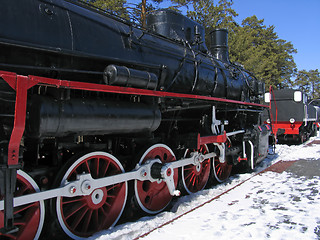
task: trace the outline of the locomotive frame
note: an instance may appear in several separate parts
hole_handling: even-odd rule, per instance
[[[197,192],[214,182],[222,182],[228,179],[234,166],[251,169],[267,155],[270,127],[262,122],[262,112],[269,107],[259,103],[264,87],[251,73],[229,61],[226,29],[213,30],[211,53],[204,44],[204,30],[199,24],[172,11],[160,11],[149,18],[149,29],[142,29],[122,20],[69,1],[55,0],[23,0],[30,23],[17,18],[11,20],[20,30],[37,23],[42,19],[40,32],[31,27],[27,37],[9,26],[0,38],[0,101],[3,107],[0,112],[0,218],[1,236],[12,238],[39,238],[43,227],[55,238],[63,234],[75,239],[85,238],[99,231],[115,225],[121,216],[138,217],[140,213],[155,214],[165,209],[170,203],[174,196]],[[21,9],[11,1],[6,1],[5,7],[15,9],[18,16]],[[57,34],[52,34],[50,27],[60,30]],[[7,12],[0,15],[5,21]],[[99,44],[91,43],[96,37]],[[34,54],[28,59],[27,54]]]
[[[20,144],[25,127],[27,96],[28,89],[36,85],[49,86],[56,88],[75,89],[88,91],[101,92],[116,93],[132,95],[149,96],[160,98],[167,98],[192,99],[208,101],[214,104],[221,103],[236,106],[243,106],[245,111],[251,111],[264,109],[267,106],[261,104],[244,102],[233,100],[204,96],[157,91],[106,85],[60,80],[34,76],[24,76],[9,72],[0,71],[0,77],[6,81],[16,92],[14,127],[12,133],[8,147],[7,164],[7,168],[1,170],[5,173],[4,179],[14,179],[16,169],[20,169],[19,154]],[[138,180],[143,181],[148,180],[152,182],[159,181],[159,176],[154,176],[153,170],[154,164],[159,161],[155,159],[143,164],[133,171],[119,175],[117,178],[113,176],[102,178],[98,180],[93,179],[90,174],[80,175],[78,180],[66,183],[63,187],[57,188],[13,198],[12,193],[13,193],[12,184],[7,183],[3,186],[6,192],[5,196],[5,200],[0,201],[0,210],[5,210],[5,228],[12,230],[9,224],[14,224],[12,207],[16,207],[38,201],[42,204],[43,200],[61,196],[68,197],[73,197],[81,195],[90,195],[96,189],[131,180]],[[173,176],[177,174],[176,169],[192,164],[196,166],[208,159],[218,157],[216,153],[212,152],[204,154],[199,153],[187,158],[183,158],[175,163],[160,165],[161,178],[165,181],[171,195],[180,195],[174,184]],[[197,145],[195,149],[200,149],[202,145],[215,144],[222,146],[230,136],[238,134],[243,134],[245,130],[240,130],[235,132],[228,132],[224,131],[217,135],[205,136],[197,135]],[[243,151],[244,158],[238,158],[237,161],[248,161],[252,168],[254,168],[253,150],[250,157],[245,158],[246,155]],[[221,181],[228,177],[221,175]]]

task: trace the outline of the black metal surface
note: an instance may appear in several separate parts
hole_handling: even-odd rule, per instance
[[[299,90],[289,89],[283,89],[281,90],[274,90],[274,93],[271,94],[272,97],[271,102],[271,107],[272,113],[275,118],[276,114],[277,109],[277,121],[288,122],[291,118],[295,120],[295,122],[311,121],[315,121],[317,118],[317,111],[316,107],[307,103],[307,98],[306,94],[302,92],[302,97],[301,101],[294,101],[294,93]]]
[[[255,151],[255,156],[256,162],[254,163],[258,163],[260,162],[265,158],[267,157],[268,153],[269,143],[268,139],[271,132],[271,128],[270,128],[266,125],[262,125],[256,128],[256,129],[258,137],[257,140],[259,141],[253,144],[258,148]]]
[[[3,6],[0,10],[0,49],[1,53],[0,64],[4,70],[12,70],[22,74],[30,74],[81,81],[88,80],[101,83],[103,76],[104,69],[111,64],[153,74],[152,79],[156,76],[159,83],[156,88],[174,92],[199,94],[240,100],[257,101],[258,92],[253,86],[257,86],[257,80],[251,77],[242,69],[229,63],[225,57],[219,60],[211,57],[208,52],[204,42],[204,31],[200,25],[181,15],[171,11],[159,11],[149,17],[149,27],[162,36],[138,28],[109,16],[83,7],[70,1],[56,0],[49,1],[43,0],[4,0]],[[140,81],[136,87],[142,86]],[[163,75],[163,65],[166,70]],[[224,49],[228,48],[223,44]],[[220,42],[219,38],[216,42]]]
[[[204,42],[205,36],[204,27],[190,19],[183,16],[177,12],[172,10],[159,10],[151,14],[149,14],[147,18],[147,27],[154,32],[167,38],[178,41],[183,42],[187,42],[191,44],[193,48],[202,51],[206,52],[207,48]]]
[[[215,29],[210,33],[211,41],[210,49],[212,53],[215,58],[225,62],[229,62],[228,43],[228,33],[227,29]]]
[[[0,229],[0,233],[8,234],[16,232],[19,229],[14,226],[14,211],[13,202],[14,194],[16,186],[16,178],[17,174],[16,173],[18,168],[22,167],[19,165],[8,166],[7,163],[8,155],[8,151],[6,141],[0,141],[0,196],[4,201],[4,214],[3,216],[4,218],[0,220],[3,221],[3,228]]]
[[[161,172],[161,170],[163,166],[163,164],[157,162],[155,163],[151,166],[151,173],[150,173],[152,177],[152,178],[157,179],[162,179]]]
[[[106,84],[109,85],[114,85],[130,87],[134,87],[146,89],[155,90],[158,84],[158,79],[156,75],[145,71],[141,71],[129,68],[123,66],[109,65],[105,70],[104,75],[104,79]]]
[[[115,134],[123,134],[145,132],[151,132],[157,129],[160,124],[161,118],[161,112],[155,107],[140,103],[134,103],[118,101],[102,101],[85,99],[74,99],[62,101],[40,96],[36,96],[30,100],[29,109],[29,117],[26,129],[28,136],[39,137],[59,137],[71,135],[92,135]]]

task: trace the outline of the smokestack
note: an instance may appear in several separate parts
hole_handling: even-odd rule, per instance
[[[210,50],[214,57],[224,62],[229,62],[228,43],[228,30],[226,29],[214,29],[210,34],[211,39],[211,43]]]

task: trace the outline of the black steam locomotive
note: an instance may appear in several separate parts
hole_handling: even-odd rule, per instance
[[[272,134],[279,143],[303,143],[311,137],[316,135],[319,126],[320,116],[320,104],[318,99],[309,99],[306,93],[300,90],[290,89],[272,90],[269,92],[265,93],[265,103],[270,105],[270,115],[265,117],[267,122],[271,123],[272,127]]]
[[[173,11],[163,10],[154,13],[148,17],[148,27],[144,29],[127,21],[71,0],[3,0],[0,10],[0,173],[0,237],[11,239],[36,239],[49,232],[46,237],[51,236],[56,239],[65,234],[74,239],[86,238],[96,232],[113,226],[120,218],[140,216],[141,212],[155,214],[166,208],[175,195],[197,192],[216,181],[221,182],[228,179],[234,166],[252,168],[267,155],[269,128],[262,123],[261,114],[267,106],[260,104],[260,98],[264,91],[264,85],[249,72],[228,60],[227,30],[219,29],[211,32],[210,52],[204,42],[204,28],[197,23]]]

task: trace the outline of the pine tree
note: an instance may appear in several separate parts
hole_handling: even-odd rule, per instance
[[[232,4],[232,0],[221,0],[215,5],[213,0],[199,0],[197,1],[193,1],[193,11],[188,11],[187,16],[199,23],[205,27],[206,35],[206,43],[209,47],[210,43],[210,32],[215,29],[220,28],[224,28],[233,29],[236,24],[234,19],[238,14],[231,8]]]
[[[127,19],[129,19],[129,13],[127,9],[125,4],[128,2],[125,0],[79,0],[77,1],[89,3],[94,6],[100,9],[101,10],[105,11],[117,16]]]
[[[241,26],[234,28],[229,40],[230,52],[230,59],[231,61],[240,63],[247,69],[255,74],[257,78],[262,80],[265,82],[267,87],[271,85],[276,88],[284,88],[289,86],[291,78],[295,72],[296,66],[292,54],[296,52],[291,42],[288,42],[279,38],[274,30],[276,28],[272,25],[268,27],[264,25],[264,20],[260,20],[255,16],[244,19]]]
[[[305,70],[301,70],[296,74],[296,78],[292,84],[293,87],[300,89],[309,95],[312,99],[319,98],[320,98],[320,74],[318,70],[318,69],[314,70],[308,70],[310,71]]]

